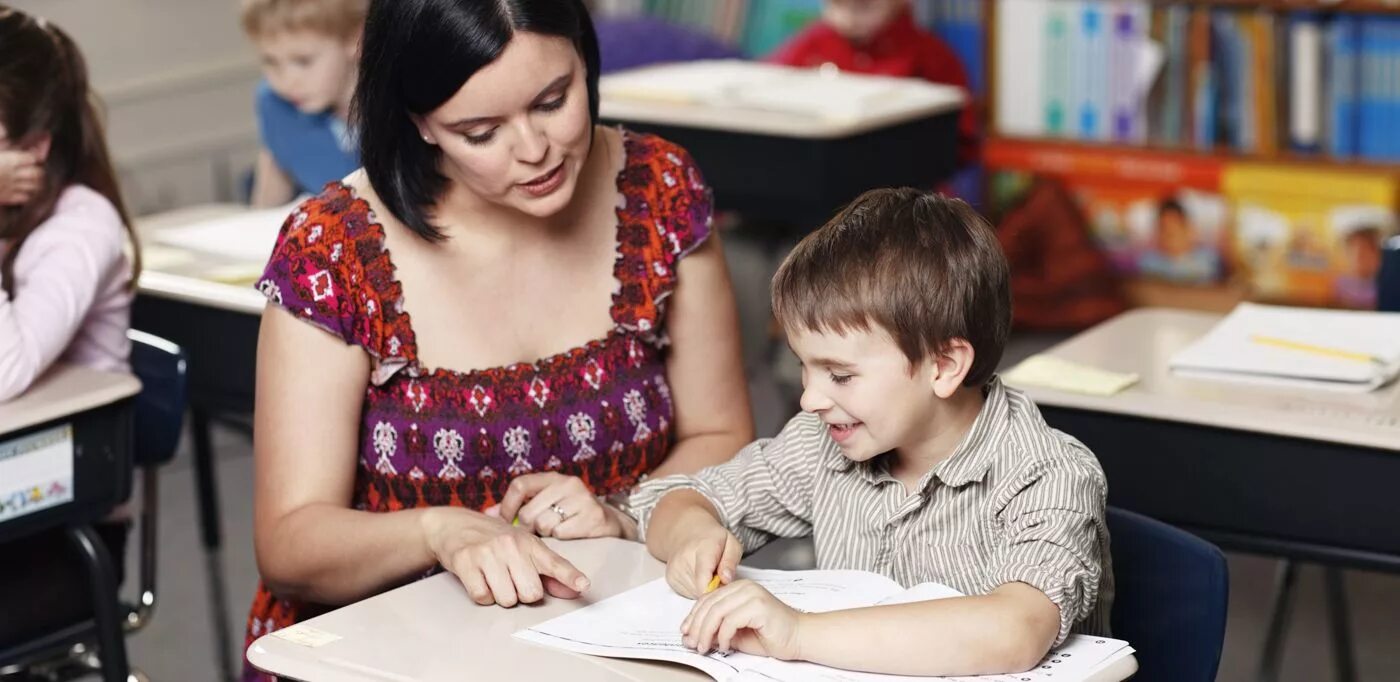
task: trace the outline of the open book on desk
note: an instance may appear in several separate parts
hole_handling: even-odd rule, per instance
[[[1180,351],[1169,360],[1172,371],[1181,376],[1230,380],[1260,384],[1358,392],[1371,391],[1395,379],[1400,372],[1400,314],[1287,307],[1242,303],[1203,337]]]
[[[739,653],[701,655],[681,643],[680,625],[695,602],[675,594],[662,578],[516,633],[517,638],[561,650],[600,656],[668,661],[692,666],[723,682],[747,680],[794,682],[811,680],[852,682],[917,679],[970,680],[1004,682],[1069,682],[1083,679],[1130,655],[1134,650],[1123,640],[1072,635],[1032,671],[1017,674],[942,678],[914,678],[847,671],[804,662],[791,662]],[[906,590],[886,577],[863,571],[790,571],[739,568],[739,577],[756,581],[787,604],[802,611],[817,612],[963,596],[958,591],[939,584],[925,583]]]

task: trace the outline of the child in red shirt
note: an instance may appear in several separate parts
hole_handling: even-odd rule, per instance
[[[917,25],[906,0],[825,0],[821,18],[784,44],[768,58],[772,62],[799,67],[815,67],[830,63],[842,70],[868,74],[920,78],[931,82],[969,88],[969,81],[965,68],[956,54],[947,44]],[[961,166],[975,161],[977,154],[977,118],[970,99],[960,117],[958,158]]]

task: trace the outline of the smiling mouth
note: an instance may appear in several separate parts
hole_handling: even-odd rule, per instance
[[[545,185],[557,175],[562,169],[563,163],[562,161],[549,171],[537,177],[520,184],[525,187],[537,187]]]

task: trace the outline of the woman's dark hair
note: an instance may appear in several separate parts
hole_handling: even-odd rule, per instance
[[[0,237],[11,243],[0,263],[0,279],[7,294],[14,296],[13,264],[26,239],[51,216],[64,189],[79,183],[101,194],[117,209],[133,247],[133,287],[140,270],[140,256],[130,218],[119,191],[94,93],[90,90],[86,65],[75,43],[58,27],[18,11],[0,6],[0,119],[11,142],[24,146],[46,134],[51,138],[49,152],[43,164],[42,186],[23,205],[0,207]]]
[[[427,211],[447,186],[448,179],[439,172],[440,149],[423,141],[411,115],[425,116],[451,98],[472,75],[498,58],[516,32],[562,37],[574,43],[585,65],[591,119],[596,122],[598,114],[599,52],[594,28],[582,0],[372,0],[364,31],[359,76],[352,109],[360,138],[361,160],[372,186],[391,214],[423,238],[436,242],[444,238]]]

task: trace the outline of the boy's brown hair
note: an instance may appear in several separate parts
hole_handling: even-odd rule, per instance
[[[358,36],[363,27],[368,8],[368,0],[241,0],[241,20],[244,32],[254,40],[278,33],[292,31],[311,31],[341,39],[350,39]]]
[[[868,331],[873,323],[886,331],[914,366],[942,351],[950,340],[961,337],[973,346],[975,358],[963,385],[980,386],[990,380],[1001,358],[1010,329],[1011,311],[1008,263],[990,225],[965,202],[926,191],[904,188],[871,190],[863,194],[822,227],[802,240],[780,266],[772,283],[773,309],[783,327],[840,333],[851,328]]]

